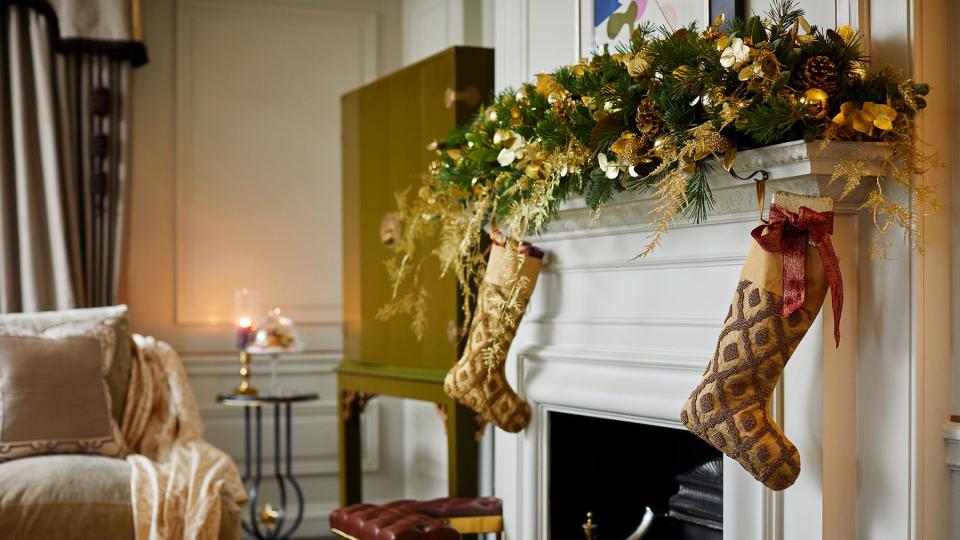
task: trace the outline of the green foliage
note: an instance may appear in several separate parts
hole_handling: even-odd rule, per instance
[[[477,203],[486,214],[476,224],[510,221],[512,209],[522,208],[534,197],[546,198],[543,207],[552,214],[564,198],[580,194],[592,208],[600,209],[619,190],[652,190],[672,172],[682,170],[687,177],[678,209],[696,222],[707,218],[713,201],[708,179],[724,149],[747,149],[799,139],[848,138],[859,140],[891,140],[891,132],[853,133],[832,123],[844,102],[893,104],[905,120],[911,116],[929,89],[921,85],[905,86],[902,75],[886,68],[861,79],[849,74],[865,61],[859,35],[847,28],[823,30],[809,25],[795,0],[775,0],[765,14],[699,30],[694,24],[676,31],[641,24],[628,42],[611,49],[605,46],[576,65],[561,67],[533,83],[499,93],[471,124],[448,134],[438,146],[438,158],[431,170],[443,189],[456,187],[461,193],[464,212]],[[826,109],[818,113],[805,104],[804,87],[797,86],[796,76],[813,57],[826,57],[836,68]],[[597,158],[602,154],[619,168],[619,177],[610,180],[599,167]],[[697,139],[706,124],[722,141]],[[515,159],[498,160],[519,141]],[[731,60],[735,41],[747,55]],[[902,105],[908,97],[913,108]],[[478,204],[489,197],[491,204]]]
[[[801,124],[801,129],[804,121],[803,106],[798,103],[793,103],[777,98],[773,98],[765,102],[746,110],[740,115],[743,119],[742,130],[760,145],[768,145],[798,137],[797,124]]]

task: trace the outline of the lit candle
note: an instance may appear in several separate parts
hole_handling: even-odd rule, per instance
[[[255,333],[254,322],[255,313],[259,313],[259,293],[245,288],[235,291],[234,296],[234,319],[236,322],[235,340],[236,346],[239,350],[244,350],[251,341]]]

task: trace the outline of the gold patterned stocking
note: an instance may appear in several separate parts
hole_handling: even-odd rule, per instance
[[[508,384],[504,370],[507,353],[534,288],[542,265],[540,258],[521,253],[507,257],[505,247],[494,245],[481,286],[478,291],[476,309],[463,355],[445,376],[444,389],[447,394],[479,414],[486,420],[509,432],[517,432],[526,427],[530,419],[530,407]]]
[[[783,300],[782,252],[765,252],[756,242],[751,246],[714,354],[699,385],[693,391],[681,412],[681,422],[692,432],[737,461],[758,480],[773,490],[782,490],[793,484],[800,472],[800,454],[773,419],[770,410],[771,396],[790,357],[820,311],[827,289],[827,280],[817,249],[805,243],[805,300],[801,307],[788,316],[781,315]],[[784,197],[794,205],[793,212],[802,204],[819,211],[832,206],[830,199]]]

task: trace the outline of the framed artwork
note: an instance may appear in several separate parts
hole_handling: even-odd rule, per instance
[[[728,20],[743,14],[743,0],[577,0],[579,4],[578,16],[580,33],[579,52],[581,56],[587,56],[595,49],[606,44],[613,47],[617,44],[627,42],[634,29],[641,24],[649,22],[658,27],[665,27],[673,30],[684,27],[694,20],[701,28],[721,14],[725,15]]]

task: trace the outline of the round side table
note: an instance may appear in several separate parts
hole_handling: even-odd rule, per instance
[[[244,411],[244,470],[242,478],[245,486],[249,485],[249,518],[243,520],[242,527],[246,532],[259,540],[280,540],[290,538],[299,526],[303,516],[303,492],[292,472],[292,403],[318,400],[318,393],[304,393],[284,395],[239,395],[229,393],[217,395],[217,402],[229,406],[242,407]],[[262,479],[262,407],[273,404],[274,420],[274,468],[273,477],[279,488],[279,507],[275,508],[269,503],[259,510],[258,498]],[[288,512],[287,483],[293,488],[297,509],[295,519],[291,522],[287,522]],[[253,434],[251,428],[251,415],[255,416],[253,423]],[[281,422],[281,409],[283,409],[283,422]],[[281,468],[281,455],[284,459]],[[254,451],[250,449],[255,444]]]

